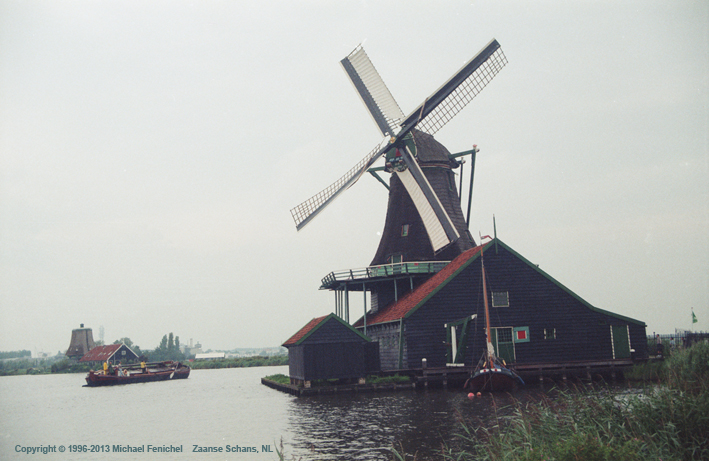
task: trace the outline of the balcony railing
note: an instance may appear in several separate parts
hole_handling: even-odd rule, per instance
[[[331,288],[339,282],[362,281],[378,278],[407,275],[416,275],[437,273],[451,261],[426,261],[424,262],[406,262],[352,269],[332,272],[322,279],[321,289],[326,289]]]

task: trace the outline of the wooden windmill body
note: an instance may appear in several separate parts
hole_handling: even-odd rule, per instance
[[[408,192],[397,175],[392,175],[390,180],[387,213],[383,232],[378,248],[370,266],[374,266],[411,261],[450,261],[463,252],[475,246],[474,242],[468,230],[461,206],[460,196],[455,181],[454,169],[459,168],[458,162],[451,158],[450,152],[430,135],[416,131],[413,135],[417,148],[417,160],[429,183],[436,194],[459,234],[459,238],[440,251],[435,252],[431,244],[423,222]]]
[[[396,301],[403,292],[411,291],[457,256],[475,246],[461,208],[461,202],[453,171],[462,163],[432,136],[470,102],[508,62],[499,44],[494,38],[445,83],[406,117],[401,110],[360,45],[340,62],[384,138],[376,147],[337,181],[290,211],[299,231],[337,197],[368,171],[383,170],[391,174],[387,214],[379,246],[369,268],[334,272],[324,278],[321,288],[336,291],[336,314],[349,322],[349,292],[354,291],[371,292],[371,311]],[[384,168],[371,168],[379,158],[384,158]],[[477,152],[475,147],[465,155]],[[365,313],[368,308],[365,294]]]

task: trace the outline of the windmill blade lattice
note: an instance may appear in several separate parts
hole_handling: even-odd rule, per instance
[[[484,88],[508,62],[498,42],[493,39],[485,48],[473,58],[439,89],[407,117],[401,125],[406,126],[413,125],[419,130],[433,135],[449,121],[480,93]]]
[[[296,224],[297,231],[303,227],[342,192],[354,184],[381,155],[384,148],[388,143],[388,138],[386,138],[366,156],[344,175],[329,186],[302,203],[290,210],[292,216]]]

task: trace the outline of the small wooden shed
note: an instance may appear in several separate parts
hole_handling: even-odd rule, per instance
[[[334,314],[321,317],[314,318],[282,345],[288,349],[289,361],[289,373],[292,384],[303,384],[308,388],[312,380],[331,379],[364,379],[367,374],[379,371],[378,345]]]

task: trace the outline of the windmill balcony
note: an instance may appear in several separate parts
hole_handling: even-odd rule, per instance
[[[341,271],[334,271],[330,273],[322,279],[320,289],[332,289],[344,282],[360,281],[361,282],[369,280],[410,275],[416,275],[433,274],[438,272],[451,261],[423,261],[421,262],[407,262],[365,267],[365,268],[343,270]]]

